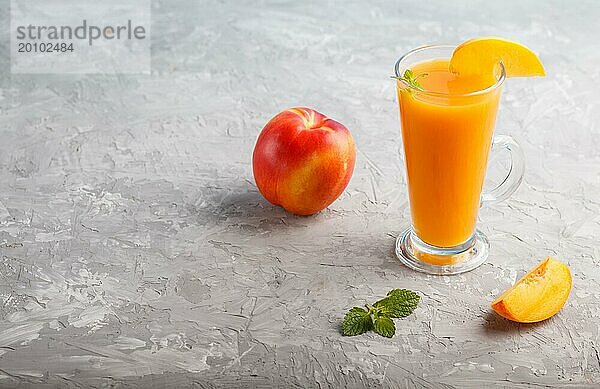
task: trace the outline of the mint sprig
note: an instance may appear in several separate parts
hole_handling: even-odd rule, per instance
[[[419,77],[420,78],[428,75],[428,73],[422,73],[418,75],[415,76],[412,70],[410,69],[406,69],[402,77],[391,76],[394,78],[405,81],[405,82],[414,87],[419,89],[423,89],[422,85],[418,82]]]
[[[347,312],[341,326],[341,331],[344,336],[352,336],[359,335],[371,330],[383,336],[390,338],[395,334],[395,325],[392,318],[402,318],[411,314],[417,307],[420,297],[417,293],[406,289],[393,289],[383,299],[379,300],[372,305],[366,304],[366,309],[358,307],[354,307]]]

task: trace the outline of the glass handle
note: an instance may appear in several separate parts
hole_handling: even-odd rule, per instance
[[[508,151],[510,155],[510,167],[507,175],[501,183],[491,190],[482,192],[481,200],[481,204],[497,203],[505,200],[516,191],[523,179],[525,168],[525,161],[524,154],[520,146],[511,136],[505,135],[497,135],[493,137],[492,148],[492,152],[499,149]]]

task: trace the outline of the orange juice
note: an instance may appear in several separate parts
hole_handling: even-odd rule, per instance
[[[398,92],[412,221],[413,228],[420,239],[430,245],[440,247],[453,247],[464,243],[472,237],[474,232],[499,100],[502,88],[489,88],[497,82],[493,75],[474,75],[462,78],[449,71],[449,60],[437,59],[419,63],[410,68],[424,90],[413,89],[398,80]]]

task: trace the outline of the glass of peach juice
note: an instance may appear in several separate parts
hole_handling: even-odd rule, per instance
[[[457,274],[474,269],[485,261],[489,252],[489,242],[483,233],[475,228],[480,206],[487,202],[499,202],[509,197],[519,186],[524,174],[524,155],[515,140],[505,135],[494,135],[495,120],[505,75],[504,67],[499,63],[496,74],[479,75],[460,77],[450,71],[449,62],[455,46],[427,46],[410,51],[396,62],[395,69],[411,217],[411,226],[399,236],[396,242],[396,254],[402,263],[413,269],[432,274]],[[498,186],[488,191],[482,192],[490,149],[508,150],[510,157],[509,173]],[[407,69],[411,70],[420,85],[415,85],[402,78]]]

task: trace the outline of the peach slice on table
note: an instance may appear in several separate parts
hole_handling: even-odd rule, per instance
[[[524,276],[513,286],[500,295],[491,305],[492,309],[500,315],[512,321],[527,323],[542,321],[556,314],[564,305],[569,295],[572,284],[572,279],[570,271],[567,265],[552,258],[546,258]]]

